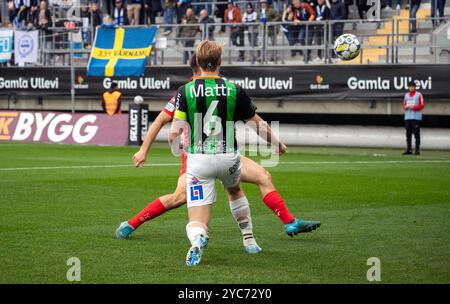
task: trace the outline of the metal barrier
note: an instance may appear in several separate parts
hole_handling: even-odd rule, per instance
[[[438,43],[434,42],[433,36],[436,28],[442,25],[450,23],[450,18],[427,17],[429,18],[405,18],[396,20],[395,33],[395,54],[392,61],[394,63],[415,63],[422,58],[418,56],[426,57],[426,60],[430,60],[428,54],[432,55],[436,53],[436,49],[441,48],[448,49],[450,52],[450,37],[445,43]],[[432,56],[433,60],[428,63],[437,63],[437,56]],[[424,50],[425,54],[423,55],[421,50]],[[407,27],[407,31],[403,30]],[[418,54],[419,51],[422,54]],[[410,55],[409,51],[412,52]],[[400,53],[406,51],[402,54]]]

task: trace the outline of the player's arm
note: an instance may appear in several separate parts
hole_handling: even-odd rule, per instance
[[[250,98],[245,91],[241,87],[237,87],[238,93],[238,98],[237,102],[238,110],[241,116],[241,119],[247,122],[252,122],[247,124],[254,129],[260,137],[273,145],[278,146],[278,153],[281,154],[285,153],[287,148],[286,147],[273,132],[271,128],[256,112],[256,105],[252,102]]]
[[[421,111],[424,107],[424,102],[422,94],[418,93],[420,94],[419,97],[419,104],[413,107],[412,110],[415,111]]]
[[[173,121],[170,129],[168,139],[171,146],[177,137],[178,137],[182,134],[186,127],[187,115],[187,104],[185,96],[184,85],[177,91],[175,103],[176,108]]]
[[[171,121],[172,117],[164,111],[161,111],[154,121],[151,125],[149,129],[141,146],[139,151],[133,155],[133,162],[136,167],[142,167],[146,161],[148,153],[158,134],[164,125]]]
[[[121,111],[122,99],[122,95],[118,98],[118,102],[117,107],[115,113],[116,114],[117,114]]]
[[[256,114],[247,121],[250,121],[254,123],[250,124],[252,126],[256,128],[255,130],[259,136],[273,145],[278,146],[278,152],[280,155],[285,153],[287,149],[286,145],[280,141],[280,140],[273,131],[267,122],[262,119],[259,115],[255,113]]]
[[[310,15],[309,20],[309,21],[313,21],[315,20],[315,16],[316,14],[314,10],[309,4],[305,3],[305,6]]]

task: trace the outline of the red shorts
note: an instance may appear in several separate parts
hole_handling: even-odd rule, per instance
[[[182,166],[180,171],[179,176],[180,176],[186,173],[187,165],[187,154],[183,154],[181,157]]]

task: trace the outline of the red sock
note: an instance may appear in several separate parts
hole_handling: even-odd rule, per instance
[[[268,193],[263,199],[264,203],[279,217],[281,221],[285,224],[289,223],[295,220],[294,216],[290,213],[285,204],[283,200],[279,194],[276,190],[273,191]]]
[[[164,213],[166,210],[159,198],[157,198],[143,209],[143,210],[130,220],[128,222],[132,227],[136,229],[137,228],[142,224],[147,221],[156,217]]]

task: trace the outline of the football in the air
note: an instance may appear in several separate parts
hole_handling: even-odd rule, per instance
[[[343,34],[336,39],[334,46],[334,51],[337,57],[343,60],[351,60],[355,58],[359,55],[360,51],[360,43],[356,36],[352,34]]]
[[[134,102],[135,104],[139,104],[143,103],[144,100],[142,96],[138,95],[134,97]]]

